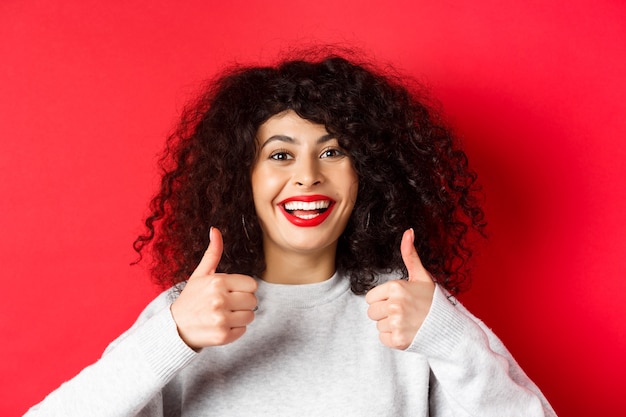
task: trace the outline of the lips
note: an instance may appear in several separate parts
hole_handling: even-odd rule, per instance
[[[334,208],[335,202],[330,197],[322,195],[309,195],[307,196],[299,196],[291,197],[280,202],[278,205],[285,217],[293,224],[300,227],[311,227],[318,226],[326,220]]]

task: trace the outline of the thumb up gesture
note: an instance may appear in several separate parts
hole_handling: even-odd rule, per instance
[[[423,266],[414,246],[414,230],[408,229],[403,236],[400,248],[402,257],[408,271],[408,281],[400,280],[389,281],[370,290],[366,296],[366,301],[369,305],[368,312],[368,317],[376,322],[381,342],[389,347],[404,350],[410,345],[429,312],[433,297],[435,285],[429,274]]]
[[[194,349],[231,343],[243,335],[246,330],[246,326],[254,320],[254,310],[257,305],[257,300],[254,294],[257,288],[257,283],[252,277],[244,275],[215,273],[223,252],[223,242],[221,233],[217,228],[212,228],[210,234],[210,243],[203,257],[178,298],[171,306],[171,312],[180,335],[187,345]]]

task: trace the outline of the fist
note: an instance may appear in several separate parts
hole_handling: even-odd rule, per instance
[[[171,306],[171,312],[177,327],[179,335],[187,345],[196,350],[205,347],[223,345],[233,342],[244,334],[247,326],[253,321],[257,300],[254,294],[257,288],[257,283],[252,277],[244,275],[215,273],[223,252],[223,243],[222,236],[218,229],[212,228],[210,234],[210,243],[203,257],[178,298]]]
[[[407,268],[409,276],[407,281],[397,280],[387,282],[370,290],[366,296],[366,301],[369,305],[368,312],[368,317],[376,322],[381,342],[389,347],[403,350],[409,346],[423,323],[431,307],[435,285],[430,275],[423,266],[414,246],[414,230],[408,229],[403,236],[400,248],[403,260]]]

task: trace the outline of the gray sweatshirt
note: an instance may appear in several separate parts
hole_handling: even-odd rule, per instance
[[[556,416],[540,391],[525,374],[500,341],[486,326],[440,288],[436,288],[430,312],[410,347],[404,351],[391,349],[380,343],[375,323],[368,318],[366,298],[351,293],[347,277],[336,275],[322,283],[302,285],[278,285],[260,281],[257,293],[259,309],[244,335],[232,344],[193,351],[180,338],[169,308],[178,292],[171,288],[151,302],[132,327],[109,346],[101,359],[58,388],[27,413],[27,417],[46,416],[82,417],[89,416],[399,416],[508,416]]]

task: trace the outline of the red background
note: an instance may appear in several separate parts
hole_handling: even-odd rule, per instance
[[[352,43],[380,60],[393,62],[401,70],[426,82],[464,142],[485,190],[491,238],[478,256],[474,287],[463,299],[468,306],[496,331],[562,416],[617,415],[626,383],[626,167],[625,135],[626,5],[619,0],[501,1],[490,0],[365,2],[361,0],[187,2],[66,0],[30,1],[0,2],[0,270],[4,292],[0,306],[0,415],[18,415],[99,356],[107,344],[130,325],[145,304],[157,293],[143,268],[128,266],[135,256],[131,248],[156,182],[155,159],[181,108],[201,80],[231,61],[264,61],[289,46],[315,41]]]

